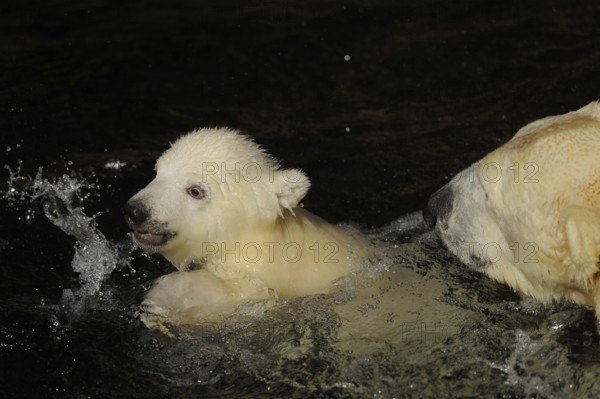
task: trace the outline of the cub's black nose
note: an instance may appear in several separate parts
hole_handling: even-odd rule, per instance
[[[433,194],[429,199],[426,207],[423,211],[423,217],[427,225],[431,228],[435,227],[436,223],[439,221],[443,229],[448,229],[447,219],[452,209],[453,201],[453,192],[448,186],[444,186]]]
[[[145,206],[139,201],[135,201],[129,200],[126,204],[123,209],[123,213],[126,221],[130,228],[134,229],[133,228],[142,224],[149,218],[149,212]]]

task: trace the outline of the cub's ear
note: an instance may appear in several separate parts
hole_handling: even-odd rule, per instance
[[[297,169],[283,169],[281,170],[276,170],[273,176],[274,177],[273,182],[278,203],[281,209],[280,214],[281,216],[283,209],[287,209],[294,215],[293,209],[297,207],[306,194],[310,186],[310,182],[307,176],[301,171]]]
[[[593,209],[587,207],[577,206],[569,206],[562,211],[560,222],[566,239],[568,252],[572,267],[573,277],[576,281],[587,285],[591,282],[595,274],[599,271],[600,241],[600,214]]]

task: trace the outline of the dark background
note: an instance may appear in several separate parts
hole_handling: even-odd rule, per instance
[[[598,97],[599,31],[599,7],[594,1],[461,1],[457,2],[357,1],[340,2],[314,1],[83,1],[6,2],[0,5],[0,149],[20,143],[20,151],[6,152],[8,165],[22,159],[26,167],[34,168],[65,158],[78,166],[97,166],[111,158],[134,164],[153,160],[177,135],[202,126],[231,126],[252,135],[287,165],[304,168],[314,183],[306,202],[307,207],[333,221],[354,221],[367,225],[380,225],[421,207],[429,194],[452,175],[510,137],[524,123],[543,116],[575,109]],[[124,194],[123,199],[143,185],[142,180]]]

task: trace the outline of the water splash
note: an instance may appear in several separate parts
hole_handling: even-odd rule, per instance
[[[54,225],[66,234],[75,238],[75,253],[71,262],[72,269],[79,274],[80,287],[64,289],[60,305],[68,311],[69,316],[78,316],[87,308],[91,300],[106,295],[101,290],[102,283],[120,263],[124,261],[115,244],[110,243],[98,228],[95,218],[100,215],[87,216],[82,203],[89,199],[93,192],[99,188],[97,184],[88,182],[84,179],[70,176],[66,174],[49,180],[43,177],[43,168],[39,168],[35,177],[21,175],[21,165],[14,171],[6,165],[5,168],[9,171],[8,189],[0,198],[6,200],[13,208],[25,211],[25,219],[30,222],[38,214],[37,210],[40,204],[44,216]]]

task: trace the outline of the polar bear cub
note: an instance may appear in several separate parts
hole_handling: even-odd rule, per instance
[[[537,120],[520,129],[511,140],[457,175],[445,186],[433,194],[424,213],[425,218],[448,248],[464,263],[477,269],[523,293],[545,302],[565,298],[592,306],[600,319],[600,103],[594,102],[574,112]]]
[[[278,297],[282,298],[328,292],[334,281],[358,268],[368,257],[367,247],[360,237],[333,226],[299,206],[310,185],[308,178],[298,169],[282,169],[277,162],[249,138],[233,130],[221,128],[196,130],[178,139],[156,162],[156,178],[128,201],[124,209],[124,215],[135,242],[147,252],[160,253],[180,271],[159,278],[146,295],[142,307],[148,314],[165,318],[174,323],[196,323],[230,312],[242,302]]]

